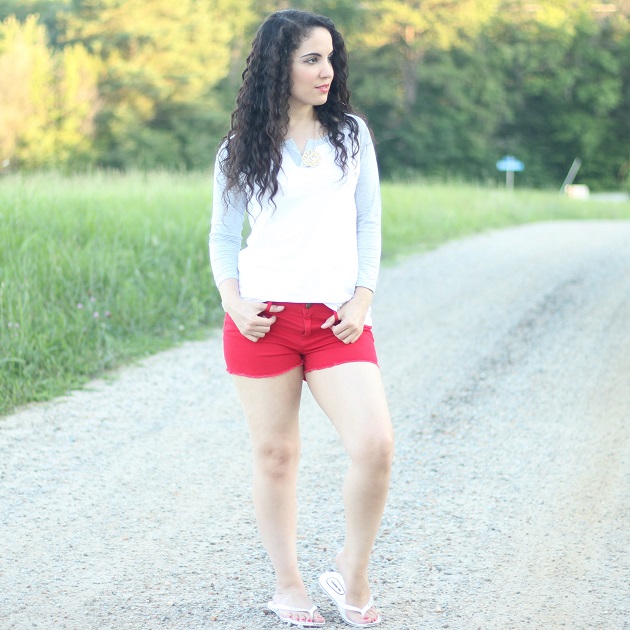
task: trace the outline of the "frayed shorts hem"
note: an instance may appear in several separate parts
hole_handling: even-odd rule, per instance
[[[226,367],[226,372],[232,376],[257,379],[270,378],[274,378],[286,374],[299,367],[303,367],[303,363],[302,363],[273,374],[255,375],[233,371]],[[319,371],[351,363],[367,363],[375,365],[380,369],[378,362],[379,361],[366,359],[350,359],[346,361],[342,361],[323,366],[313,367],[307,370],[304,370],[304,380],[306,380],[306,375],[312,372]]]

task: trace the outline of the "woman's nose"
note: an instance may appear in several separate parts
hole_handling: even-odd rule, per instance
[[[323,78],[329,78],[333,76],[334,72],[332,64],[330,61],[326,61],[319,75]]]

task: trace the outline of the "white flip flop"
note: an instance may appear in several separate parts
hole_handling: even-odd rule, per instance
[[[276,614],[281,621],[288,624],[290,626],[296,626],[301,628],[320,627],[324,626],[326,622],[314,622],[314,614],[318,606],[314,605],[309,609],[293,607],[275,603],[274,601],[269,601],[267,605],[268,609]],[[298,621],[284,617],[279,613],[284,612],[305,613],[310,616],[312,621]]]
[[[349,625],[355,627],[368,627],[380,624],[382,621],[380,614],[374,622],[361,623],[355,622],[348,618],[346,611],[357,612],[363,616],[374,604],[372,597],[362,609],[345,603],[345,584],[342,575],[336,572],[325,572],[319,578],[319,582],[321,587],[336,605],[343,620]]]

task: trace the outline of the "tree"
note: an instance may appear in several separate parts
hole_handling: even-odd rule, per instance
[[[477,178],[487,171],[488,153],[482,146],[491,142],[495,124],[495,109],[503,106],[502,89],[489,74],[483,50],[477,47],[478,33],[492,16],[496,4],[495,0],[475,1],[418,0],[414,1],[369,0],[361,4],[365,9],[364,28],[351,36],[352,86],[358,103],[365,109],[374,125],[379,143],[379,158],[384,175],[399,173],[449,174]]]
[[[578,156],[584,162],[580,176],[594,186],[598,178],[609,187],[612,183],[610,175],[604,176],[601,165],[608,150],[607,144],[611,135],[611,115],[618,107],[621,99],[620,60],[607,22],[594,19],[589,2],[571,2],[567,0],[549,7],[545,5],[535,11],[519,2],[509,2],[489,30],[489,35],[494,42],[497,67],[502,67],[509,100],[509,115],[501,123],[498,134],[504,152],[515,153],[528,164],[523,180],[536,186],[560,186],[573,159]]]
[[[46,27],[48,41],[55,48],[58,34],[57,28],[58,20],[58,14],[63,11],[68,9],[71,0],[0,0],[0,21],[10,16],[14,16],[20,22],[24,22],[28,16],[34,15],[38,16],[38,22]]]
[[[13,17],[4,20],[0,25],[0,160],[5,164],[15,158],[18,142],[28,126],[32,124],[31,77],[35,57],[47,56],[45,45],[42,51],[41,30],[37,28],[36,20],[32,19],[27,22],[24,27]]]
[[[514,153],[528,165],[520,181],[536,186],[558,186],[574,156],[582,158],[581,180],[594,187],[613,187],[630,176],[630,0],[600,3],[589,0],[362,0],[179,0],[4,0],[0,0],[0,97],[0,161],[10,159],[15,167],[76,167],[93,164],[119,168],[205,168],[212,162],[219,138],[225,133],[254,30],[270,12],[291,6],[330,16],[345,35],[350,57],[350,86],[355,107],[367,114],[377,137],[380,166],[385,176],[418,174],[484,180],[496,175],[493,164],[503,154]]]
[[[90,55],[80,43],[64,48],[55,55],[56,63],[56,79],[54,88],[56,107],[55,111],[56,147],[55,153],[57,161],[72,169],[79,169],[94,163],[96,158],[93,147],[95,129],[94,120],[101,106],[98,90],[98,79],[101,69],[99,61]]]
[[[403,92],[402,106],[406,112],[411,111],[416,103],[421,77],[420,67],[428,50],[447,50],[471,41],[482,25],[492,16],[498,0],[367,0],[362,3],[367,15],[368,27],[361,36],[357,37],[358,41],[369,49],[380,49],[387,46],[393,46],[398,53],[400,78],[402,82]]]
[[[96,109],[96,68],[84,49],[73,47],[56,54],[48,48],[45,27],[38,23],[37,16],[28,16],[23,23],[11,16],[0,23],[0,161],[27,168],[50,167],[61,167],[84,160],[91,147],[91,125]]]
[[[151,167],[162,165],[178,168],[199,166],[186,149],[186,138],[192,135],[186,129],[203,133],[204,129],[199,120],[213,121],[207,112],[220,108],[212,89],[229,74],[231,61],[231,44],[247,26],[253,15],[247,1],[155,0],[149,5],[143,0],[74,0],[72,12],[67,15],[64,27],[66,43],[81,43],[102,61],[104,72],[99,85],[104,107],[98,118],[98,147],[105,165],[120,167],[130,166]],[[208,148],[202,159],[208,164],[215,149],[216,130],[206,128],[204,135]]]

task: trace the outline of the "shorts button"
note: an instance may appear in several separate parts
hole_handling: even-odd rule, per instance
[[[310,309],[312,307],[312,303],[306,303],[305,306],[305,308]]]

